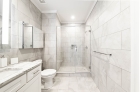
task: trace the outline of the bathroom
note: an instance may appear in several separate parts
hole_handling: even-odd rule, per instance
[[[0,92],[140,92],[140,83],[139,76],[140,72],[139,57],[139,28],[140,24],[139,22],[140,4],[140,0],[0,0],[0,69]]]

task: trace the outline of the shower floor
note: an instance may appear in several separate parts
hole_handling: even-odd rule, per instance
[[[89,72],[91,71],[84,66],[82,65],[75,65],[77,66],[69,65],[63,65],[61,66],[60,67],[57,71],[57,73],[81,73],[86,72],[84,73]]]

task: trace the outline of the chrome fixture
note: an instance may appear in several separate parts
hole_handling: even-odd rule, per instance
[[[84,33],[88,32],[91,32],[91,30],[89,30]]]
[[[86,49],[88,49],[87,45],[85,48]]]
[[[75,49],[77,52],[77,46],[75,45],[71,45],[71,49]]]

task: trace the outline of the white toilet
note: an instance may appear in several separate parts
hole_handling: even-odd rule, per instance
[[[56,74],[56,70],[54,69],[46,69],[41,72],[42,81],[44,85],[44,88],[47,89],[51,88],[53,85],[53,78],[54,78]]]

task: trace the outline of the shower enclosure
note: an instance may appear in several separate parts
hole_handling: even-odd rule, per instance
[[[90,48],[91,32],[91,28],[90,26],[80,25],[78,26],[65,26],[57,27],[57,56],[56,54],[57,60],[57,73],[75,73],[86,72],[90,72],[91,56]]]

